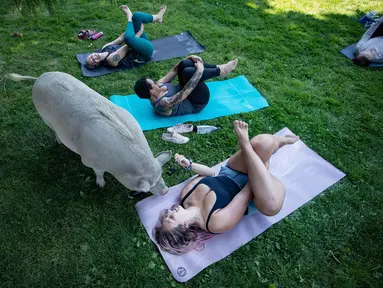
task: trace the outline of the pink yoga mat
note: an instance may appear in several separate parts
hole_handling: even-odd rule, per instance
[[[294,144],[283,147],[270,158],[270,172],[283,183],[286,189],[286,197],[281,211],[276,216],[268,217],[258,213],[244,217],[236,227],[230,231],[216,236],[205,242],[205,248],[201,251],[191,251],[181,256],[177,256],[161,251],[162,256],[176,280],[180,282],[186,282],[208,266],[224,258],[240,247],[248,242],[307,202],[344,177],[346,175],[336,168],[305,145],[301,140]],[[180,192],[190,179],[182,183],[172,187],[166,196],[152,196],[145,199],[135,205],[140,218],[150,238],[154,241],[152,237],[152,230],[158,220],[159,213],[162,209],[169,208],[178,201]],[[275,134],[280,136],[292,133],[287,127]],[[217,170],[224,162],[216,166]]]

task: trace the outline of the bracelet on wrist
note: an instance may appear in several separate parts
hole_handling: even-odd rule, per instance
[[[192,170],[192,165],[193,163],[191,159],[188,159],[189,163],[190,163],[189,166],[185,167],[183,168],[188,171]]]

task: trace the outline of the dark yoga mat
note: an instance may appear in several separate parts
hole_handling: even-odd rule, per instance
[[[354,54],[355,48],[357,44],[358,43],[355,43],[341,50],[340,53],[347,57],[347,58],[352,59],[354,58]],[[383,67],[383,64],[373,63],[368,66],[370,67]]]
[[[192,35],[189,31],[187,31],[177,35],[169,36],[151,41],[154,47],[154,52],[150,61],[148,62],[153,62],[165,60],[178,57],[184,56],[195,53],[200,53],[205,51],[205,47],[200,44]],[[86,57],[92,53],[88,52],[90,53],[78,54],[77,53],[76,57],[81,66],[81,71],[84,76],[89,77],[95,77],[104,75],[119,71],[131,69],[126,67],[118,67],[114,68],[110,67],[100,66],[94,69],[88,69],[85,64]]]

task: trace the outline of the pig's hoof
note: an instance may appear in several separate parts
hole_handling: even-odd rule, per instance
[[[97,178],[96,181],[97,185],[102,188],[105,186],[105,181],[102,177],[101,179]]]

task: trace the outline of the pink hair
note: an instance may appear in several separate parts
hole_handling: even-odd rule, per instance
[[[180,255],[190,251],[194,249],[199,251],[203,250],[205,246],[203,242],[213,237],[214,235],[202,229],[198,226],[194,224],[188,227],[182,224],[170,230],[164,229],[162,225],[164,221],[167,217],[168,209],[165,209],[160,212],[159,220],[152,232],[155,239],[157,243],[161,248],[163,250],[169,253],[176,255]]]

